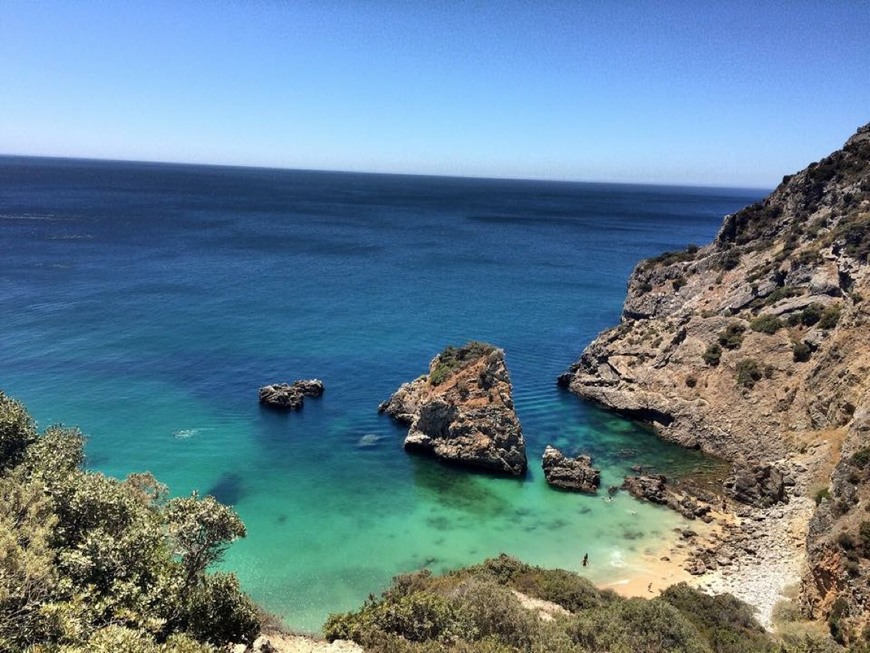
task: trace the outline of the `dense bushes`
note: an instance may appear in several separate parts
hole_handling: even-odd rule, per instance
[[[806,362],[810,360],[812,354],[812,350],[809,345],[801,341],[794,341],[792,344],[793,362]]]
[[[789,326],[817,326],[823,329],[833,329],[839,321],[841,309],[839,305],[833,305],[826,307],[819,303],[812,303],[801,311],[790,314],[787,321]]]
[[[750,324],[750,328],[754,331],[770,334],[776,333],[783,325],[781,321],[777,316],[770,314],[761,314],[751,320]]]
[[[752,389],[756,382],[760,381],[764,376],[763,369],[757,361],[753,359],[743,359],[738,362],[736,366],[737,378],[737,385]]]
[[[77,430],[52,427],[39,436],[22,405],[0,393],[0,493],[0,650],[16,651],[39,645],[39,651],[139,651],[200,653],[230,642],[249,642],[260,629],[256,606],[242,593],[233,575],[208,576],[204,570],[219,559],[228,542],[245,534],[237,515],[211,498],[202,501],[195,496],[167,501],[167,490],[149,474],[138,474],[121,481],[81,470],[84,437]]]
[[[606,651],[613,653],[657,653],[664,651],[679,653],[777,653],[801,649],[782,648],[755,621],[750,607],[729,595],[709,597],[683,583],[670,588],[655,599],[623,599],[608,591],[599,590],[572,572],[535,568],[503,555],[484,563],[435,578],[426,572],[397,577],[380,599],[371,598],[359,611],[332,615],[324,628],[328,640],[351,638],[371,651],[411,653],[459,651],[470,653],[584,653]],[[535,611],[523,608],[516,592],[556,603],[569,611],[547,621],[540,619]]]
[[[707,365],[713,367],[718,366],[720,362],[722,353],[722,347],[717,343],[711,343],[702,355],[702,358]]]
[[[732,350],[739,349],[742,344],[745,328],[742,324],[736,323],[730,323],[723,331],[718,334],[717,339],[718,342],[721,346]]]

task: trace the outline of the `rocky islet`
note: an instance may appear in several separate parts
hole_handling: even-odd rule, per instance
[[[304,397],[320,397],[324,392],[324,386],[322,381],[318,379],[298,380],[292,383],[277,383],[261,387],[258,391],[259,403],[272,409],[298,411],[303,407]]]
[[[503,350],[483,343],[472,342],[458,348],[448,347],[431,361],[428,374],[402,386],[379,407],[380,411],[409,426],[404,443],[406,450],[430,454],[443,461],[493,472],[517,476],[525,473],[527,466],[526,448],[521,426],[514,408],[511,382],[505,363]]]

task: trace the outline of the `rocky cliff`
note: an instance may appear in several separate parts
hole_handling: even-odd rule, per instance
[[[460,348],[449,347],[431,361],[428,374],[402,386],[378,409],[410,427],[405,440],[405,449],[431,454],[445,461],[502,473],[522,475],[527,469],[526,449],[521,427],[514,410],[511,381],[505,363],[503,350],[479,342],[471,342]]]
[[[635,419],[651,423],[662,437],[731,460],[778,464],[783,473],[797,475],[793,492],[817,495],[819,503],[807,537],[808,568],[803,585],[804,606],[815,615],[828,618],[847,640],[865,620],[870,604],[870,524],[868,480],[870,465],[870,254],[870,127],[861,128],[842,149],[784,180],[766,199],[726,218],[714,242],[642,261],[631,274],[620,325],[601,333],[558,382],[578,395]]]

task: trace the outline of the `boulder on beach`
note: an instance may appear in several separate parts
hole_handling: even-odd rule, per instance
[[[308,380],[297,380],[291,384],[285,383],[278,383],[261,387],[258,392],[260,403],[269,407],[284,410],[301,410],[305,397],[320,397],[324,391],[323,382],[317,378]]]
[[[724,483],[725,492],[732,498],[742,503],[762,508],[771,506],[777,503],[787,503],[785,476],[777,467],[769,463],[751,463],[739,458],[734,464],[730,474]]]
[[[428,374],[402,386],[379,407],[381,411],[410,427],[404,443],[406,450],[426,453],[445,461],[494,472],[515,475],[523,474],[527,467],[525,444],[520,423],[514,409],[511,383],[505,363],[503,350],[481,342],[471,342],[461,347],[448,347],[431,361]]]
[[[548,444],[544,452],[542,460],[542,466],[547,483],[551,486],[566,490],[595,494],[600,484],[600,470],[593,468],[590,457],[583,455],[573,458],[566,457],[562,452]]]

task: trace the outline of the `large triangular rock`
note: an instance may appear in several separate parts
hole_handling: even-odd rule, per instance
[[[515,413],[510,379],[505,363],[503,350],[479,342],[471,342],[459,348],[449,347],[431,361],[428,374],[402,386],[378,409],[410,426],[404,445],[407,450],[425,452],[445,461],[512,475],[521,475],[526,471],[527,463],[525,444],[520,423]]]

